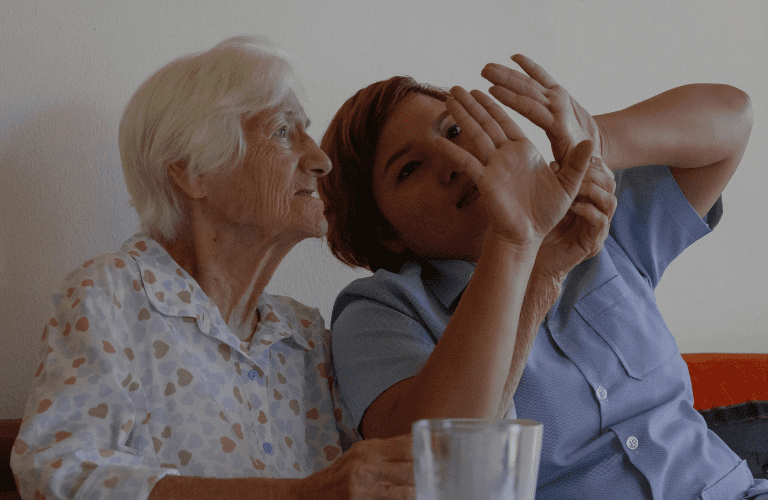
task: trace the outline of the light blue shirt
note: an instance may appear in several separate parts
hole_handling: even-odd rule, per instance
[[[654,290],[668,264],[687,247],[711,231],[721,217],[722,205],[719,200],[703,222],[687,201],[667,168],[650,166],[628,170],[617,175],[618,207],[602,252],[579,265],[568,275],[562,292],[540,328],[513,402],[518,416],[544,423],[544,436],[536,499],[716,499],[751,498],[768,491],[768,480],[754,480],[747,465],[711,431],[695,408],[688,369],[655,303]],[[457,261],[425,261],[406,264],[397,275],[383,270],[346,287],[337,299],[332,316],[334,362],[343,397],[358,425],[368,405],[393,384],[417,374],[438,342],[473,271],[473,264]]]

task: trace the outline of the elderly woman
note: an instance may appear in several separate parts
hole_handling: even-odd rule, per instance
[[[768,498],[768,480],[752,478],[749,468],[707,426],[695,408],[687,367],[657,307],[653,291],[666,267],[680,252],[711,231],[721,216],[720,195],[739,163],[751,130],[750,97],[726,85],[689,85],[673,89],[626,109],[593,118],[537,64],[519,55],[513,58],[525,72],[488,64],[481,74],[492,82],[491,94],[544,129],[563,168],[554,175],[504,111],[483,93],[455,88],[448,93],[400,76],[372,84],[349,99],[337,113],[320,143],[335,167],[318,185],[326,203],[331,251],[343,261],[375,272],[348,285],[337,298],[332,316],[333,350],[341,393],[365,439],[398,435],[419,418],[518,416],[544,422],[544,433],[536,499],[705,499]],[[568,209],[559,178],[571,157],[577,165],[587,137],[610,169],[590,168],[569,214],[548,233],[542,205]]]
[[[317,180],[332,169],[328,158],[307,133],[308,119],[294,92],[297,82],[287,61],[265,41],[246,38],[228,39],[207,52],[177,59],[150,77],[130,100],[120,125],[119,138],[126,183],[143,228],[116,252],[88,261],[68,276],[42,335],[41,359],[11,462],[21,494],[29,498],[407,498],[413,493],[409,438],[358,443],[342,456],[340,447],[355,440],[354,433],[339,432],[347,418],[343,408],[334,408],[332,379],[323,319],[316,309],[263,292],[284,256],[302,239],[323,236],[326,230],[322,201],[314,196]]]

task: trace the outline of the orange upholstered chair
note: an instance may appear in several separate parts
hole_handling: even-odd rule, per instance
[[[760,478],[768,478],[768,353],[750,354],[710,353],[682,354],[688,365],[694,396],[694,407],[701,413],[710,429],[717,434],[742,458],[746,460],[754,476]]]

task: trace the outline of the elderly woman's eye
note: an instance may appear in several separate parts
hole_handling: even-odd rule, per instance
[[[275,132],[275,136],[279,137],[280,138],[287,138],[288,136],[288,128],[287,126],[283,126]]]
[[[446,131],[446,136],[448,139],[452,139],[460,135],[461,131],[460,127],[459,126],[455,124],[448,128],[447,133]]]

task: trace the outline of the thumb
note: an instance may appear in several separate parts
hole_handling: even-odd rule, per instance
[[[584,140],[571,149],[566,155],[562,163],[561,169],[556,172],[556,176],[561,185],[571,199],[574,199],[577,194],[583,179],[588,169],[593,145],[591,140]]]

